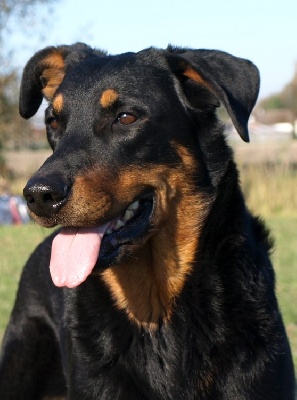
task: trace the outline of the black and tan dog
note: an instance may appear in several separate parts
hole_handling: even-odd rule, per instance
[[[44,97],[50,102],[45,114],[48,139],[54,153],[29,181],[24,191],[33,218],[43,226],[52,227],[60,224],[61,228],[36,249],[24,269],[15,305],[5,337],[1,359],[0,400],[68,399],[149,400],[209,399],[220,400],[294,399],[294,375],[290,351],[274,291],[274,274],[269,258],[271,243],[264,225],[247,211],[238,181],[237,169],[215,113],[220,101],[225,106],[240,136],[248,142],[247,120],[258,96],[259,76],[256,67],[250,62],[219,51],[179,49],[170,47],[166,50],[148,49],[140,52],[109,56],[80,43],[72,46],[50,47],[35,54],[24,69],[20,99],[20,113],[25,119],[35,115]]]

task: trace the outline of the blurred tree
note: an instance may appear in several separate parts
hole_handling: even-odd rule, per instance
[[[278,122],[290,122],[292,125],[292,135],[293,139],[297,139],[297,62],[295,66],[295,71],[294,75],[292,79],[283,89],[280,93],[270,96],[266,98],[259,102],[257,109],[266,112],[273,112],[275,117],[276,117],[278,109],[280,115],[281,113],[284,120]]]
[[[280,109],[287,109],[291,111],[297,119],[297,62],[295,68],[295,73],[292,79],[284,88],[280,93],[270,96],[264,99],[259,103],[260,107],[267,110]]]
[[[26,17],[30,7],[39,3],[45,3],[48,1],[44,0],[1,0],[0,3],[0,30],[2,34],[4,28],[6,28],[8,24],[8,20],[12,17]]]
[[[291,110],[294,114],[297,119],[297,64],[296,62],[295,69],[295,73],[291,82],[287,85],[285,87],[281,93],[281,96],[283,101],[287,108]]]
[[[265,109],[282,109],[286,108],[284,103],[282,99],[280,94],[276,94],[263,99],[260,103],[262,108],[263,107]]]
[[[7,35],[13,30],[17,30],[26,27],[26,33],[30,34],[30,30],[27,23],[32,21],[35,16],[34,12],[40,4],[48,6],[56,0],[0,0],[0,152],[8,142],[13,143],[18,142],[23,138],[28,137],[31,132],[30,125],[19,117],[18,106],[19,70],[12,65],[11,61],[14,50],[11,46],[10,41],[7,40]],[[40,33],[44,25],[42,20],[39,26],[38,23],[28,25],[32,26],[32,32],[35,36],[38,31],[40,27]],[[3,154],[0,158],[3,165]]]

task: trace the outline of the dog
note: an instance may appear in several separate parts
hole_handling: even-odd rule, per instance
[[[24,268],[15,304],[3,343],[0,374],[1,400],[38,399],[178,400],[182,399],[249,400],[294,399],[294,373],[291,353],[274,290],[274,273],[269,257],[273,240],[260,218],[252,216],[245,204],[233,155],[224,135],[224,127],[215,113],[220,104],[224,106],[241,138],[248,143],[248,119],[257,99],[259,88],[259,72],[252,62],[215,50],[194,50],[169,46],[164,50],[154,48],[112,56],[81,43],[68,46],[48,47],[36,53],[28,62],[23,72],[20,94],[20,115],[28,119],[37,112],[44,97],[49,102],[45,114],[47,137],[53,153],[27,183],[24,192],[32,218],[44,227],[61,227],[37,247]]]

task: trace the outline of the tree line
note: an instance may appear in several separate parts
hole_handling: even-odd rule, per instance
[[[285,109],[290,110],[297,120],[297,63],[296,61],[295,69],[295,73],[292,79],[280,92],[270,96],[260,101],[259,106],[266,110],[281,109]]]

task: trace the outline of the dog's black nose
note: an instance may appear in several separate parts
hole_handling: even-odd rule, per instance
[[[60,180],[54,181],[43,178],[37,179],[32,178],[27,184],[23,191],[24,196],[28,204],[29,209],[35,214],[39,216],[45,217],[49,217],[56,212],[66,203],[70,189],[69,190],[69,186]]]

